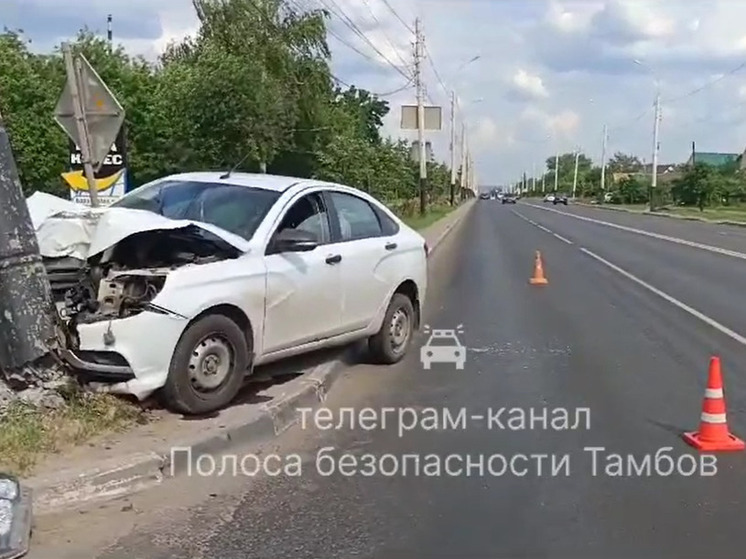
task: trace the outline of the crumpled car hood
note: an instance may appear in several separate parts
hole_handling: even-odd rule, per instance
[[[242,252],[248,252],[251,244],[241,237],[210,224],[187,220],[173,220],[145,210],[118,208],[89,208],[46,193],[36,192],[26,200],[39,245],[41,256],[50,258],[71,257],[85,260],[106,250],[132,235],[148,231],[174,230],[196,227],[220,238]]]

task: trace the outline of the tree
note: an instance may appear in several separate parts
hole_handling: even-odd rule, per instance
[[[609,159],[607,166],[607,170],[612,173],[633,173],[641,171],[643,167],[643,164],[637,156],[625,154],[621,152],[617,152]]]
[[[632,175],[621,179],[618,186],[618,194],[621,199],[622,203],[631,204],[636,204],[648,202],[647,185],[636,176]]]
[[[326,179],[361,187],[386,200],[413,197],[417,194],[417,168],[411,160],[407,143],[383,138],[380,131],[389,108],[386,101],[354,86],[341,89],[331,73],[326,31],[327,14],[321,10],[299,11],[289,2],[278,0],[193,0],[202,25],[195,37],[169,45],[156,65],[129,55],[122,47],[113,48],[84,28],[71,46],[84,54],[125,107],[130,179],[135,186],[173,172],[236,167],[245,171],[265,170],[285,175]],[[0,33],[0,109],[5,116],[26,194],[39,190],[67,196],[60,174],[66,170],[68,140],[52,119],[53,108],[64,83],[64,66],[59,51],[48,54],[32,54],[21,32]],[[451,171],[443,164],[428,164],[432,198],[445,194]]]
[[[558,180],[558,189],[561,191],[571,191],[574,181],[575,159],[575,152],[570,152],[559,155],[558,161],[559,165]],[[592,167],[592,160],[581,152],[578,157],[578,184],[582,184],[586,182]],[[547,168],[549,171],[549,176],[547,176],[547,185],[549,190],[554,190],[555,157],[549,157],[546,161]]]

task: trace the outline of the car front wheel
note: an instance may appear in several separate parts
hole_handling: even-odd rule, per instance
[[[400,293],[395,293],[391,300],[379,332],[369,339],[369,348],[371,356],[374,362],[382,364],[393,364],[398,362],[406,355],[414,334],[416,318],[413,303],[408,297]]]
[[[191,415],[200,415],[215,411],[228,405],[236,396],[241,387],[250,362],[250,353],[244,332],[234,321],[223,315],[216,314],[205,316],[195,322],[186,329],[177,345],[172,358],[166,383],[162,390],[166,405],[176,411]]]

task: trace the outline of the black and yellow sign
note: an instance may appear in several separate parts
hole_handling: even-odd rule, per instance
[[[126,154],[126,134],[123,126],[100,168],[95,174],[96,188],[99,193],[104,193],[109,196],[116,197],[122,196],[127,191],[126,178],[127,161]],[[80,150],[74,142],[70,142],[69,171],[61,175],[71,188],[73,196],[88,193],[88,183],[84,174],[82,155]]]

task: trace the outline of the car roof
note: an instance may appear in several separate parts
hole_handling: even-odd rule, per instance
[[[162,180],[180,180],[198,182],[217,182],[232,185],[249,187],[263,189],[278,192],[283,192],[295,186],[319,185],[336,186],[321,181],[278,175],[254,173],[233,172],[226,178],[221,178],[225,175],[226,171],[212,171],[208,172],[194,172],[171,175],[162,178]]]

